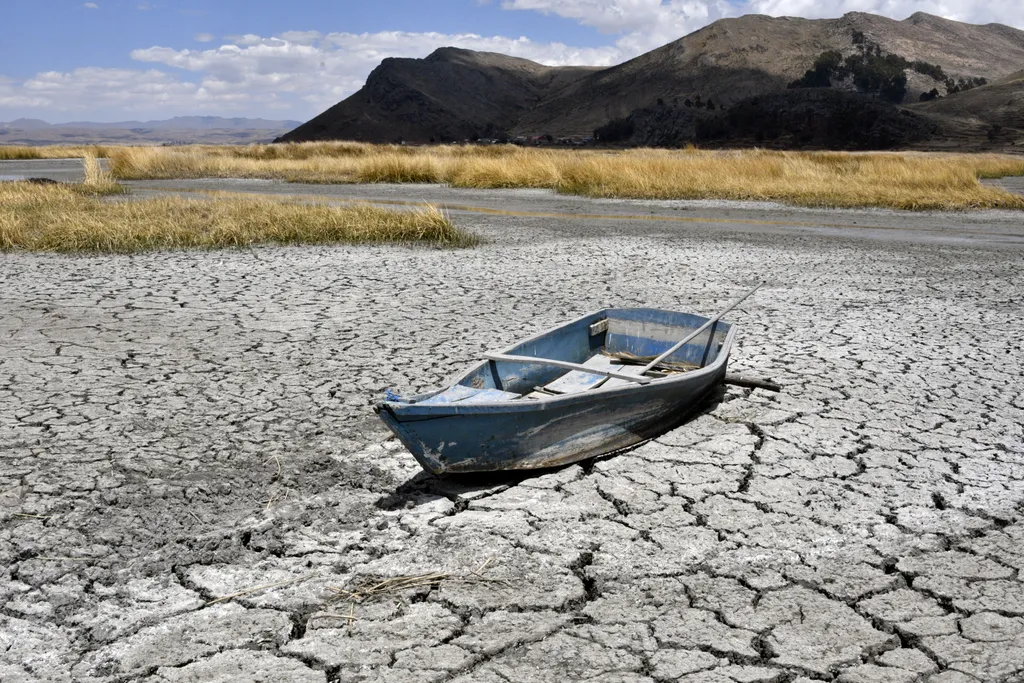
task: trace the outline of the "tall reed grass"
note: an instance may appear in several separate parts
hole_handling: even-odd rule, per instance
[[[473,245],[477,239],[455,227],[436,206],[416,211],[389,210],[369,205],[336,206],[257,198],[193,200],[172,197],[127,201],[112,201],[84,195],[78,188],[68,185],[39,185],[17,182],[0,184],[0,250],[121,253],[166,249],[236,247],[267,243],[304,244],[403,242],[455,247]]]
[[[83,153],[84,181],[78,185],[71,185],[72,189],[84,194],[99,195],[127,194],[127,188],[118,183],[109,172],[102,169],[98,159],[91,151]]]
[[[598,197],[653,199],[721,199],[777,201],[806,206],[825,207],[873,206],[914,210],[985,208],[1024,209],[1023,197],[980,184],[979,178],[1024,174],[1024,157],[990,154],[856,153],[817,152],[665,150],[646,149],[623,151],[533,149],[505,145],[412,147],[341,142],[251,146],[247,147],[121,148],[110,151],[112,175],[121,179],[218,177],[272,178],[309,183],[352,183],[363,182],[442,183],[469,188],[548,188],[562,193]]]
[[[833,207],[873,206],[906,209],[1024,208],[1024,198],[980,183],[979,179],[1024,174],[1024,157],[993,154],[782,152],[759,150],[721,151],[644,149],[623,151],[534,149],[507,145],[417,147],[340,142],[240,146],[138,147],[0,147],[0,158],[108,157],[115,179],[162,179],[212,177],[268,178],[307,183],[354,183],[363,182],[440,183],[469,188],[547,188],[563,193],[599,197],[654,199],[728,199],[777,201],[806,206]]]
[[[33,146],[10,146],[0,145],[0,160],[20,160],[43,159],[72,158],[80,158],[87,154],[100,158],[104,158],[108,156],[114,147],[102,145],[75,145],[71,146],[65,145]]]

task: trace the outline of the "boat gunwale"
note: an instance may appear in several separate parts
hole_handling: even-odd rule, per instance
[[[598,396],[605,398],[621,393],[649,392],[661,388],[701,379],[720,370],[727,362],[737,328],[731,324],[713,362],[698,369],[655,379],[646,384],[626,385],[615,387],[603,387],[531,401],[522,400],[482,401],[462,405],[458,403],[421,405],[417,403],[382,401],[377,404],[396,418],[427,419],[479,413],[508,412],[524,412],[561,407],[577,402],[591,401]],[[641,310],[677,313],[683,312],[645,307],[627,308],[606,308],[591,312],[540,332],[528,338],[517,341],[499,352],[506,354],[520,346],[536,341],[555,331],[581,322],[609,311],[632,310]],[[426,399],[459,384],[477,371],[493,361],[486,359],[473,365],[439,390],[408,397],[417,401]],[[711,318],[687,313],[706,320]]]

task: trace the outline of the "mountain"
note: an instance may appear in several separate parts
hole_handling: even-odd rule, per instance
[[[114,129],[134,129],[143,128],[167,130],[269,130],[293,128],[301,124],[297,121],[285,120],[271,120],[256,118],[228,118],[213,116],[179,116],[167,120],[125,121],[111,123],[89,122],[72,122],[56,125],[56,127],[71,128]]]
[[[1020,69],[1024,61],[1024,32],[998,24],[975,26],[918,13],[902,21],[864,13],[849,13],[838,19],[809,19],[755,15],[720,20],[683,38],[624,63],[585,77],[519,119],[515,131],[528,133],[544,128],[560,134],[586,134],[610,119],[627,115],[634,109],[654,104],[657,99],[700,97],[726,107],[748,97],[782,89],[805,73],[822,53],[834,50],[845,58],[859,53],[856,37],[888,54],[939,66],[947,76],[956,78],[979,77],[994,79]],[[937,85],[936,80],[913,72],[908,77],[907,100],[916,101],[919,95]]]
[[[610,68],[549,67],[502,55],[443,48],[424,59],[386,59],[372,72],[362,90],[284,136],[280,140],[349,139],[379,142],[463,139],[478,134],[489,138],[496,131],[517,135],[587,136],[611,121],[625,119],[635,112],[663,107],[682,109],[696,103],[719,112],[743,104],[744,117],[758,118],[750,109],[751,99],[784,130],[788,124],[764,107],[779,107],[795,116],[844,116],[851,121],[881,116],[895,125],[894,131],[880,130],[876,139],[899,145],[929,137],[953,134],[969,120],[950,114],[954,100],[978,102],[970,116],[985,117],[982,95],[1024,66],[1024,32],[1001,24],[971,25],[918,12],[901,21],[855,11],[833,20],[752,15],[720,20],[667,45]],[[650,129],[652,125],[677,125],[724,131],[725,114],[701,115],[661,114],[639,116],[649,137],[678,137],[678,131]],[[868,97],[793,95],[765,97],[797,85],[823,87]],[[921,94],[932,93],[943,98],[918,105]],[[908,122],[891,118],[901,111],[920,120]],[[832,129],[820,139],[831,140],[839,129]],[[1006,121],[1012,120],[1012,106],[1006,105]]]
[[[978,137],[984,136],[989,142],[996,143],[1024,139],[1024,71],[1018,71],[991,83],[941,98],[913,105],[912,109],[933,117],[959,122],[962,134],[969,136],[972,131]]]
[[[0,128],[8,128],[22,130],[36,130],[49,128],[52,126],[48,122],[38,119],[20,118],[5,124],[0,122]]]
[[[475,135],[494,136],[509,130],[521,116],[566,86],[599,69],[588,67],[547,67],[528,60],[494,53],[480,52],[448,47],[439,49],[423,59],[387,58],[371,72],[363,89],[282,137],[281,142],[327,139],[348,139],[378,142],[445,140],[461,140]]]
[[[297,121],[287,120],[271,120],[256,118],[228,118],[213,116],[180,116],[164,120],[105,122],[94,122],[82,121],[52,124],[42,120],[21,118],[7,123],[0,122],[0,127],[12,130],[34,130],[58,128],[128,130],[141,128],[167,130],[269,130],[293,128],[301,123]]]
[[[850,150],[878,150],[929,143],[942,133],[942,127],[936,119],[894,105],[881,98],[861,93],[827,88],[796,88],[776,91],[743,99],[727,109],[708,110],[704,108],[666,105],[636,109],[629,116],[597,130],[605,142],[626,142],[638,146],[677,147],[692,143],[699,145]]]
[[[212,116],[187,116],[162,120],[107,122],[90,122],[86,121],[52,124],[36,119],[19,119],[6,123],[0,123],[0,144],[19,145],[78,144],[155,144],[192,143],[233,144],[269,142],[282,133],[299,125],[299,121],[244,118],[227,118]]]

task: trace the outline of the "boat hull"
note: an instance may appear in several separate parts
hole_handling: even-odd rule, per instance
[[[374,406],[380,418],[427,471],[436,474],[538,469],[568,464],[635,445],[676,427],[702,405],[724,378],[735,329],[723,322],[682,348],[672,359],[696,364],[697,369],[638,384],[609,383],[595,388],[544,398],[507,400],[557,378],[565,370],[501,360],[481,362],[455,380],[450,388],[404,399],[393,397]],[[596,354],[622,351],[638,356],[657,355],[684,336],[684,330],[702,325],[707,319],[686,314],[655,309],[603,309],[527,339],[507,350],[509,354],[580,362]],[[506,400],[462,401],[463,395],[485,390]]]
[[[617,390],[596,400],[584,395],[543,402],[520,403],[530,410],[481,410],[426,417],[404,416],[386,403],[378,407],[379,416],[425,469],[434,474],[444,474],[549,468],[569,464],[622,449],[646,441],[679,425],[706,401],[725,376],[725,363],[712,372],[686,373],[700,376],[681,378],[670,383]]]

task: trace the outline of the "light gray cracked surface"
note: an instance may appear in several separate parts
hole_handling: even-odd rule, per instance
[[[0,255],[0,565],[0,681],[550,681],[1017,681],[1024,680],[1024,400],[1021,248],[978,249],[820,237],[728,233],[717,238],[679,225],[605,223],[595,236],[583,221],[496,217],[461,220],[491,240],[479,249],[455,252],[389,247],[286,248],[85,258],[11,254]],[[487,351],[602,305],[646,305],[712,312],[759,276],[770,283],[736,319],[742,330],[730,368],[783,382],[783,393],[730,389],[705,415],[629,453],[534,476],[446,481],[427,478],[377,423],[368,406],[387,386],[413,391],[437,385]],[[450,573],[440,584],[353,609],[333,591],[359,578]]]

